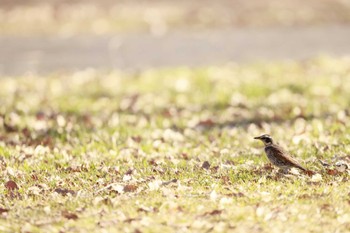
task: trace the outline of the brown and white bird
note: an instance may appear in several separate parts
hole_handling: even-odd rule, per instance
[[[289,153],[284,150],[283,148],[276,144],[274,142],[270,135],[266,134],[253,138],[260,140],[264,143],[265,147],[265,152],[268,158],[272,164],[276,166],[285,171],[290,169],[291,168],[297,168],[303,171],[307,171],[307,169],[306,169],[299,164],[295,159],[291,157]]]

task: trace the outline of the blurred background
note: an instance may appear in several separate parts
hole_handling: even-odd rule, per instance
[[[136,70],[152,68],[179,66],[201,66],[231,62],[246,62],[264,60],[306,59],[320,55],[344,56],[350,54],[350,0],[250,0],[219,0],[215,1],[205,0],[117,0],[0,0],[0,75],[21,75],[27,73],[47,73],[61,71],[72,71],[90,68],[107,70],[115,68],[126,70]]]

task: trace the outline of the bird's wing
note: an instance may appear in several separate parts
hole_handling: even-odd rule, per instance
[[[306,171],[306,169],[299,164],[299,162],[292,157],[291,157],[289,153],[287,152],[281,147],[277,145],[274,145],[275,151],[276,152],[275,155],[277,157],[284,163],[288,165],[296,167],[302,170]]]

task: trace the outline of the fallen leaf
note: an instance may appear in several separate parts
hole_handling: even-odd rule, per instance
[[[327,169],[327,174],[330,175],[334,176],[338,174],[339,173],[338,170],[334,169]]]
[[[316,174],[316,173],[310,170],[308,170],[304,171],[305,174],[309,176],[312,176]]]
[[[124,186],[124,187],[123,191],[126,192],[132,192],[136,191],[138,187],[135,185],[129,184],[131,185],[128,185]]]
[[[36,113],[36,120],[43,121],[41,120],[45,120],[46,116],[44,112],[42,111],[40,111]]]
[[[78,219],[78,218],[77,214],[70,212],[66,210],[62,211],[62,216],[66,218],[66,219],[70,219],[74,220]]]
[[[72,190],[61,188],[57,188],[53,191],[60,194],[64,196],[68,195],[69,194],[73,195],[76,193]]]
[[[206,119],[206,120],[199,121],[197,125],[195,126],[198,127],[212,127],[216,124],[215,123],[214,121],[210,119]]]
[[[16,183],[12,180],[9,180],[11,181],[7,181],[5,184],[5,187],[9,190],[11,191],[17,189],[18,189],[18,187]]]
[[[189,157],[187,153],[182,153],[181,156],[184,160],[189,160]]]
[[[200,216],[206,216],[211,215],[209,216],[219,215],[224,211],[221,210],[215,210],[207,212],[206,212]]]
[[[244,193],[240,192],[235,193],[234,191],[233,193],[227,194],[227,196],[234,197],[245,197]]]
[[[134,170],[135,169],[128,169],[125,174],[126,175],[132,175]]]
[[[7,123],[8,122],[3,121],[3,125],[6,131],[6,132],[10,133],[13,132],[17,132],[18,130],[19,129],[15,126]]]
[[[218,171],[219,167],[220,166],[213,166],[215,167],[211,167],[210,170],[212,173],[216,173]]]
[[[139,143],[142,141],[142,137],[140,136],[132,136],[131,139],[136,142]]]
[[[207,161],[203,162],[203,163],[201,167],[202,168],[208,170],[210,167],[210,163]]]
[[[9,209],[1,208],[0,206],[0,214],[6,213],[9,212]]]
[[[138,218],[127,218],[129,219],[125,219],[124,222],[129,223],[130,223],[134,221],[138,221],[140,219]]]

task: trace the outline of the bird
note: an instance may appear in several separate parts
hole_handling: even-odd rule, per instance
[[[287,152],[280,146],[274,143],[274,142],[271,136],[267,134],[263,134],[263,135],[256,137],[253,138],[259,140],[260,140],[264,143],[265,147],[265,152],[268,158],[271,163],[279,168],[283,171],[287,171],[291,168],[297,168],[305,172],[309,171],[302,166]]]

